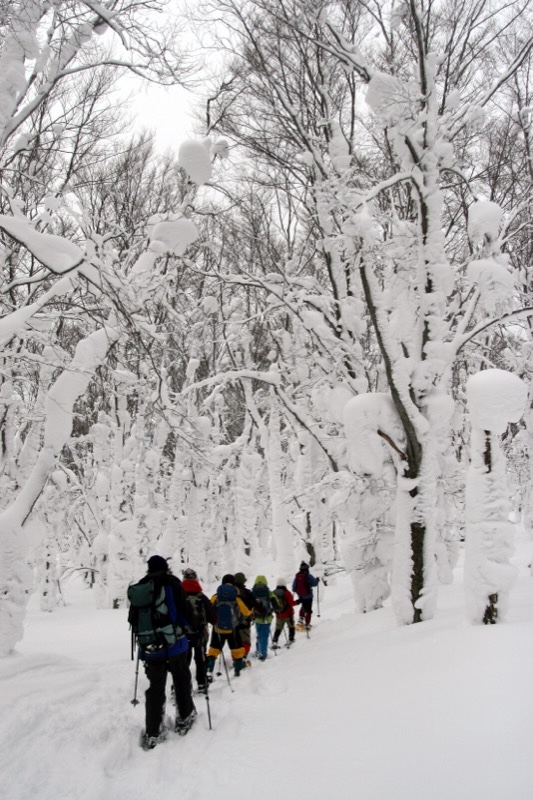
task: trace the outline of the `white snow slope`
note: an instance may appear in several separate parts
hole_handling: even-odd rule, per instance
[[[309,640],[299,633],[295,647],[257,662],[229,687],[223,675],[215,679],[210,696],[213,730],[209,731],[205,698],[196,698],[200,718],[186,738],[172,736],[153,751],[143,752],[138,745],[145,705],[131,706],[135,668],[129,657],[129,635],[125,611],[94,611],[90,592],[73,583],[67,589],[67,606],[49,614],[37,610],[35,597],[30,605],[25,638],[15,655],[0,662],[0,784],[5,800],[124,800],[134,798],[173,798],[187,800],[231,800],[248,795],[256,800],[279,798],[358,800],[532,800],[533,791],[533,578],[527,566],[533,556],[533,543],[524,537],[513,560],[521,574],[512,592],[508,622],[494,626],[471,626],[465,619],[461,569],[456,570],[456,584],[442,588],[436,620],[399,629],[389,607],[363,616],[353,613],[349,581],[344,576],[321,591],[320,612]],[[138,694],[141,701],[146,683],[141,669]]]

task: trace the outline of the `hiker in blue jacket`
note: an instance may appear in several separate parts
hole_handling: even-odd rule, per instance
[[[299,618],[298,622],[301,626],[309,629],[311,625],[312,608],[313,600],[313,587],[318,587],[319,579],[311,574],[309,570],[309,566],[306,562],[302,561],[300,565],[299,570],[294,579],[292,585],[292,591],[296,593],[299,599],[296,602],[300,604]]]
[[[144,663],[145,673],[150,685],[145,693],[145,713],[146,725],[144,734],[141,739],[141,745],[145,750],[153,749],[165,736],[162,724],[166,698],[165,692],[168,673],[172,676],[178,713],[174,729],[182,736],[188,732],[197,715],[192,696],[191,675],[188,660],[188,652],[189,644],[186,633],[189,626],[187,599],[180,580],[172,574],[166,559],[158,555],[154,555],[147,560],[148,570],[146,575],[136,586],[152,581],[154,585],[154,596],[159,596],[164,586],[165,592],[165,609],[164,630],[169,631],[170,641],[164,637],[168,634],[161,632],[157,643],[139,647],[139,657]],[[129,610],[128,620],[134,631],[138,629],[139,609],[132,604]]]

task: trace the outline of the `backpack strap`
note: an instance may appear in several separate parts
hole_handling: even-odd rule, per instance
[[[173,590],[171,585],[165,583],[165,595],[169,616],[173,626],[181,629],[181,635],[183,635],[186,628],[190,627],[188,621],[177,607],[176,604]]]

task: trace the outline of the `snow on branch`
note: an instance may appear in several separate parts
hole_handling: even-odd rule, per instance
[[[4,230],[14,239],[28,249],[33,256],[55,274],[63,274],[81,265],[85,257],[83,253],[77,245],[58,235],[38,232],[27,219],[0,215],[0,227]]]
[[[184,396],[194,391],[220,383],[224,383],[237,380],[245,379],[262,381],[275,387],[279,385],[280,379],[279,373],[271,372],[262,372],[246,369],[241,370],[234,370],[218,374],[212,377],[190,385],[181,391],[181,396]]]

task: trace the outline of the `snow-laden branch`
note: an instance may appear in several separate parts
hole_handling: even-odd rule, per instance
[[[23,327],[30,318],[43,309],[49,301],[68,293],[73,287],[73,275],[69,275],[59,280],[38,300],[28,305],[18,309],[0,319],[0,341],[8,340]]]
[[[72,270],[83,263],[85,256],[77,245],[65,238],[54,234],[42,233],[36,230],[30,222],[24,217],[19,218],[1,214],[0,219],[0,227],[25,248],[53,274],[63,274]]]
[[[459,353],[466,343],[470,341],[488,328],[498,324],[508,324],[513,321],[523,318],[527,318],[533,315],[533,307],[525,307],[479,324],[473,329],[466,334],[457,338],[454,343],[455,352]]]
[[[280,381],[280,375],[274,372],[263,372],[246,369],[240,370],[233,370],[221,373],[201,381],[191,384],[181,391],[180,395],[185,396],[195,391],[218,384],[226,383],[232,381],[244,379],[261,381],[273,386],[278,386]]]

